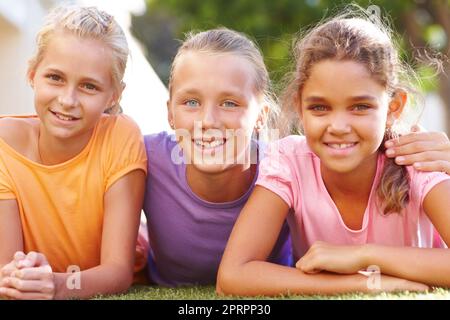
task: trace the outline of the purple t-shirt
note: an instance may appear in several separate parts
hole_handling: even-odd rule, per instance
[[[257,173],[251,187],[242,197],[232,202],[218,203],[213,203],[202,200],[190,189],[186,179],[186,166],[183,162],[177,164],[172,161],[171,154],[179,154],[179,148],[173,137],[165,132],[145,136],[145,143],[148,159],[148,172],[144,208],[147,219],[149,233],[150,247],[148,266],[151,282],[163,286],[197,285],[208,285],[215,284],[219,264],[228,239],[236,219],[252,191],[257,177]],[[285,224],[271,255],[269,261],[285,265],[292,265],[290,239],[287,224]]]

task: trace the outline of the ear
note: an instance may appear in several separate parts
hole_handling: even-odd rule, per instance
[[[27,78],[28,82],[33,89],[34,87],[34,81],[35,73],[36,73],[34,69],[33,70],[29,69],[27,73]]]
[[[107,110],[114,107],[116,105],[120,102],[122,95],[124,88],[125,90],[126,85],[123,81],[120,83],[120,87],[116,90],[115,88],[112,95],[110,99],[107,104],[109,106],[105,109]]]
[[[402,90],[397,90],[394,94],[394,95],[389,104],[388,117],[388,123],[391,122],[391,126],[392,125],[394,121],[398,119],[402,113],[407,101],[407,95],[406,91]]]
[[[268,117],[270,109],[271,108],[267,105],[263,105],[258,115],[255,126],[255,130],[258,131],[259,131],[267,125]]]
[[[171,104],[171,100],[169,99],[166,104],[167,106],[167,112],[168,118],[168,122],[171,128],[171,129],[175,129],[174,127],[173,116],[170,105]]]

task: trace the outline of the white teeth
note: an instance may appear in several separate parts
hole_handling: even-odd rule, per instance
[[[223,140],[215,140],[211,142],[207,142],[202,140],[195,140],[194,143],[198,146],[205,148],[214,148],[220,145],[222,145],[226,142]]]
[[[63,115],[59,113],[54,112],[54,113],[59,119],[67,121],[75,120],[77,119],[69,116],[67,116]]]
[[[345,144],[328,144],[329,147],[336,149],[343,149],[351,147],[355,145],[355,143],[349,143]]]

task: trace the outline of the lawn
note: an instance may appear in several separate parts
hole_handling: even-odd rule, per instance
[[[211,286],[203,287],[166,288],[146,286],[134,286],[127,293],[118,295],[96,297],[95,299],[108,300],[205,300],[228,299],[246,299],[241,297],[223,297],[216,295],[214,287]],[[297,300],[316,299],[351,300],[355,299],[359,300],[376,299],[380,299],[384,300],[389,299],[399,300],[408,299],[433,300],[450,300],[450,290],[441,288],[436,288],[427,293],[402,292],[394,293],[367,294],[357,293],[329,296],[318,295],[312,296],[290,295],[292,296],[282,296],[274,298],[262,297],[257,297],[256,299],[282,299]]]

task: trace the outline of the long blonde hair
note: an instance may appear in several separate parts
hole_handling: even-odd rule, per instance
[[[373,22],[366,16],[353,12],[341,15],[326,22],[312,30],[303,37],[295,42],[294,48],[295,70],[290,76],[289,82],[282,96],[282,110],[279,127],[286,128],[291,132],[296,130],[301,131],[298,113],[301,99],[302,89],[310,74],[312,66],[320,61],[328,59],[354,61],[364,65],[376,81],[386,88],[391,97],[400,89],[415,95],[408,81],[411,77],[411,70],[402,63],[388,28],[382,25],[380,21]],[[386,159],[380,182],[377,188],[378,198],[385,214],[401,211],[409,201],[409,177],[405,167],[395,164],[394,159]],[[379,151],[384,151],[384,142],[397,135],[393,128],[386,128],[385,137]]]
[[[100,40],[111,50],[112,58],[111,75],[114,87],[117,92],[121,92],[123,85],[123,78],[129,53],[127,41],[123,30],[111,15],[94,7],[70,6],[62,6],[54,8],[46,17],[44,24],[38,33],[36,40],[37,48],[36,52],[29,61],[28,72],[29,74],[36,69],[38,65],[42,60],[46,49],[53,35],[59,31],[67,31],[81,38],[90,38]],[[105,111],[107,113],[113,114],[121,112],[121,108],[118,103]]]

